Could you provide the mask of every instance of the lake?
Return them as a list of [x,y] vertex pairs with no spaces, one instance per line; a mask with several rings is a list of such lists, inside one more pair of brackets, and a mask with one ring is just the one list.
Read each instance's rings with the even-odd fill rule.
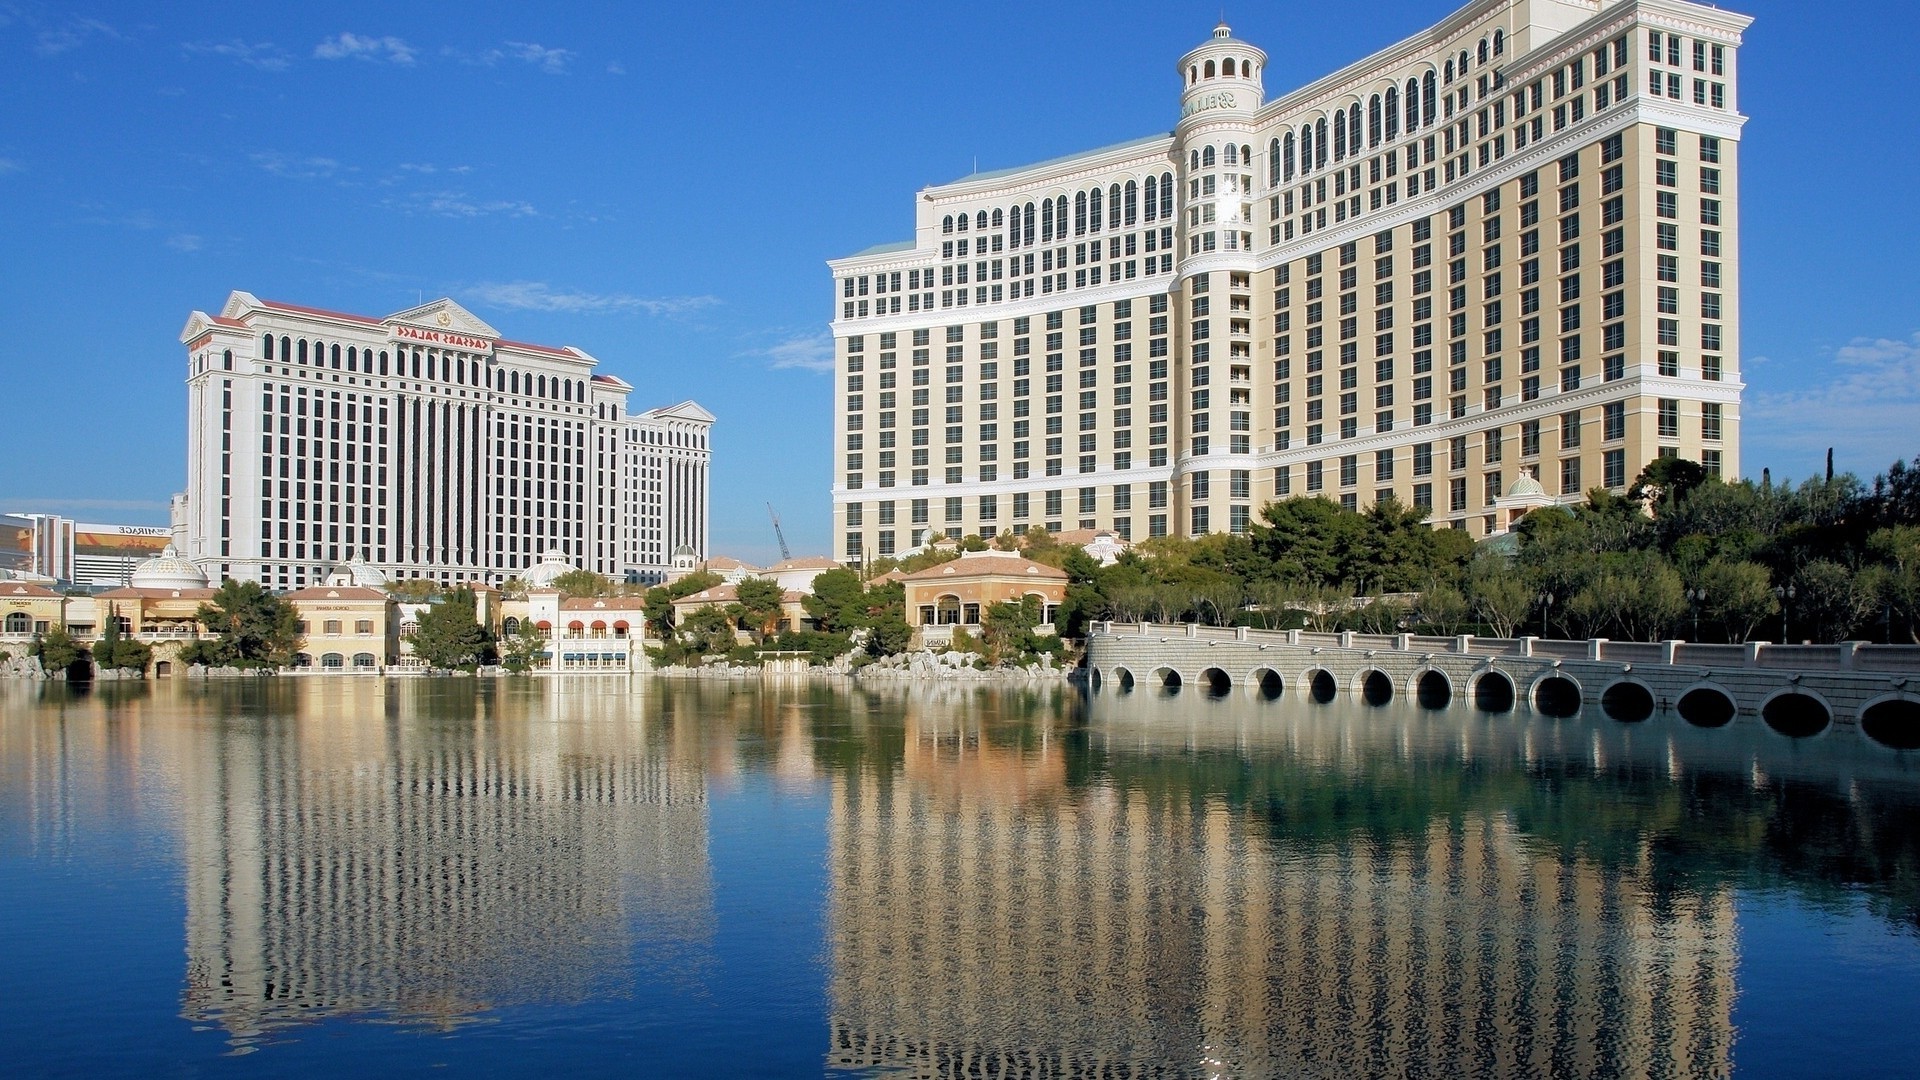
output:
[[10,1076],[530,1074],[953,1076],[1917,1076],[1920,1059],[1920,752],[1888,750],[1843,729],[1793,741],[1746,717],[1714,730],[1658,715],[1645,723],[1338,703],[942,684],[866,687],[837,683],[311,677],[94,687],[0,682],[0,1037]]

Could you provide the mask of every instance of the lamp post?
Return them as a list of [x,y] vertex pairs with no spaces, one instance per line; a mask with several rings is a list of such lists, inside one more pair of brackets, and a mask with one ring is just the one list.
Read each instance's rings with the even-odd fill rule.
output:
[[1542,637],[1551,638],[1550,625],[1550,609],[1556,599],[1550,592],[1543,592],[1538,599],[1542,607]]
[[1777,586],[1773,589],[1773,593],[1780,604],[1782,621],[1781,640],[1782,645],[1787,643],[1788,622],[1788,607],[1796,595],[1796,588],[1788,584],[1788,586]]
[[1699,637],[1699,608],[1707,600],[1707,591],[1703,588],[1687,589],[1686,596],[1693,608],[1693,637],[1697,641]]

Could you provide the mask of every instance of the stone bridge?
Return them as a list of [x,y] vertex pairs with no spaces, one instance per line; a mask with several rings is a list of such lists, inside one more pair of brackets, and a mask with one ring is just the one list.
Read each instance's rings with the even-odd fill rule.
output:
[[1920,749],[1920,646],[1843,643],[1832,645],[1637,643],[1596,639],[1579,641],[1279,631],[1182,625],[1095,623],[1088,637],[1089,687],[1096,693],[1202,693],[1214,696],[1241,694],[1269,701],[1292,695],[1322,704],[1346,695],[1376,706],[1403,697],[1434,709],[1460,704],[1496,714],[1523,708],[1554,717],[1572,716],[1591,706],[1617,720],[1635,722],[1669,709],[1694,725],[1717,728],[1739,715],[1757,716],[1776,731],[1795,737],[1815,736],[1838,725],[1855,727],[1877,743],[1900,750]]

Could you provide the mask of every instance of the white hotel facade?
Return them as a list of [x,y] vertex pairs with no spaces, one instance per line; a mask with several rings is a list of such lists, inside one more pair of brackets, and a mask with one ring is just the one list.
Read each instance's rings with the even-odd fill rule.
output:
[[655,580],[667,573],[677,547],[706,556],[711,415],[692,401],[635,414],[626,411],[632,384],[596,371],[599,361],[581,350],[513,342],[446,298],[381,319],[266,301],[236,290],[217,315],[194,311],[181,335],[188,352],[189,431],[184,553],[212,580],[243,579],[283,590],[317,583],[337,564],[357,559],[395,577],[498,585],[557,549],[575,565],[620,579]]
[[844,561],[908,550],[929,535],[1109,527],[1128,539],[1244,529],[1268,500],[1320,494],[1357,509],[1390,494],[1476,536],[1504,530],[1516,508],[1515,483],[1568,503],[1598,486],[1621,491],[1656,454],[1677,454],[1737,476],[1739,419],[1737,55],[1748,17],[1680,0],[1477,0],[1425,31],[1269,102],[1265,53],[1221,28],[1178,62],[1181,113],[1172,133],[1020,168],[974,175],[917,193],[914,239],[831,261],[836,306],[835,529]]

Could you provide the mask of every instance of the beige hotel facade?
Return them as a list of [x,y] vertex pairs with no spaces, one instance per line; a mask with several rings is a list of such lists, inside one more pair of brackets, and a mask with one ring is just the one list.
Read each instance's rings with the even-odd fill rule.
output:
[[1677,0],[1480,0],[1417,35],[1269,101],[1265,53],[1222,27],[1179,60],[1180,112],[1173,132],[1029,166],[967,177],[917,193],[914,238],[833,261],[836,361],[834,524],[843,561],[898,553],[932,536],[1109,527],[1127,539],[1244,530],[1270,500],[1320,494],[1357,510],[1384,496],[1431,509],[1433,522],[1483,536],[1505,527],[1502,497],[1525,476],[1567,503],[1598,487],[1622,491],[1655,455],[1681,455],[1729,477],[1739,465],[1737,65],[1746,16]]

